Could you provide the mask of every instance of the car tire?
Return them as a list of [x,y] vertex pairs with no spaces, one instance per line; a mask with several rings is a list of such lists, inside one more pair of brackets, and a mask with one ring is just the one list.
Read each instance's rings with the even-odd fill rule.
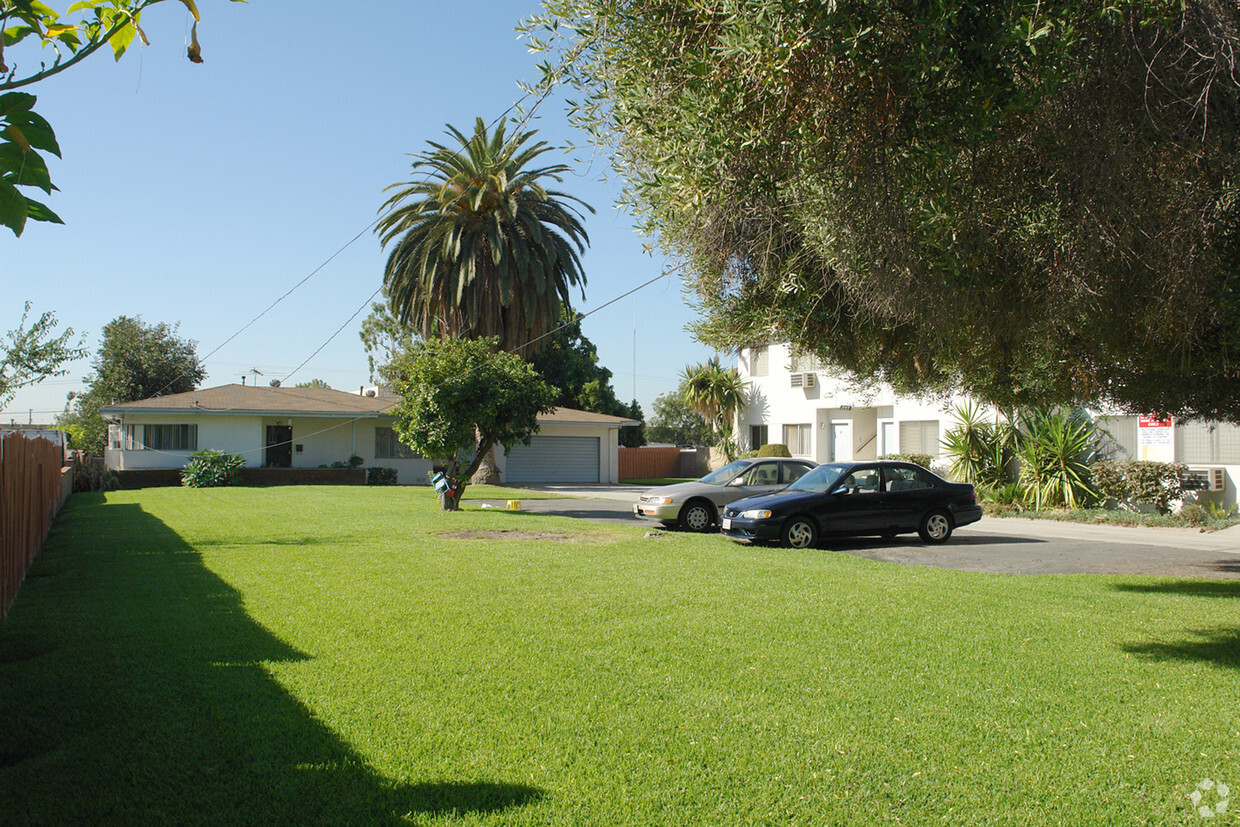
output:
[[923,517],[918,530],[919,537],[925,544],[940,544],[946,542],[951,536],[953,529],[952,521],[949,514],[945,511],[936,509],[929,512]]
[[715,522],[716,514],[714,506],[706,500],[697,499],[690,501],[681,509],[678,522],[683,529],[695,532],[707,532]]
[[781,533],[782,543],[785,547],[799,549],[812,548],[817,544],[818,532],[817,526],[811,518],[803,516],[795,516],[786,520]]

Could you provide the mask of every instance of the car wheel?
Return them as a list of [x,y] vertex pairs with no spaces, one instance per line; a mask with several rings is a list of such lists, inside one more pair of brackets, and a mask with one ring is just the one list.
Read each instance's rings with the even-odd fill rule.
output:
[[679,524],[686,530],[697,532],[705,532],[711,527],[715,520],[715,509],[709,502],[702,500],[693,500],[686,504],[682,509],[679,515]]
[[927,513],[922,519],[918,533],[923,542],[929,544],[939,544],[944,542],[951,536],[953,528],[950,516],[942,510],[935,510]]
[[811,518],[801,516],[790,518],[785,524],[782,531],[782,541],[784,546],[791,548],[801,549],[813,547],[817,540],[817,527]]

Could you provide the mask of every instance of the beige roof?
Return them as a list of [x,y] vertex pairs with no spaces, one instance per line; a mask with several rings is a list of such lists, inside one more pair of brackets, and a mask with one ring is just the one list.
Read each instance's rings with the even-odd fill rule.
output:
[[[101,414],[152,413],[197,413],[336,416],[383,416],[399,402],[399,397],[391,396],[370,397],[331,389],[267,387],[230,384],[222,386],[101,407]],[[556,408],[538,417],[539,423],[573,425],[606,425],[615,427],[640,424],[635,420],[566,408]]]
[[553,408],[550,412],[539,416],[538,421],[545,424],[569,424],[623,426],[632,426],[640,424],[638,420],[589,412],[568,408]]
[[237,384],[221,386],[101,407],[102,414],[189,412],[288,415],[350,416],[382,415],[400,400],[395,397],[371,397],[331,389],[315,388],[258,387]]

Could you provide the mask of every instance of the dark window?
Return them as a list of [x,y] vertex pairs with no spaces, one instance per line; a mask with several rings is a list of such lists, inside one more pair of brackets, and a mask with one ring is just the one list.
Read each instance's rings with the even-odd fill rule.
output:
[[764,424],[762,425],[750,425],[750,448],[757,449],[768,443],[769,426]]
[[838,487],[848,494],[877,494],[880,489],[880,476],[877,468],[864,468],[856,471],[844,478]]
[[375,459],[416,459],[420,456],[409,447],[400,441],[392,428],[382,427],[375,429]]
[[933,487],[932,481],[925,473],[918,469],[898,467],[885,468],[886,484],[886,490],[892,492],[896,491],[925,489]]
[[787,484],[795,481],[806,474],[813,467],[799,463],[790,462],[782,464],[783,474],[783,483]]

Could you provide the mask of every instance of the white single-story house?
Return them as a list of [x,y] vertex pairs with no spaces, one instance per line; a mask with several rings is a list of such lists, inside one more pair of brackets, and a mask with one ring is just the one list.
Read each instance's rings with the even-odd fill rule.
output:
[[[741,448],[756,448],[766,443],[785,443],[792,454],[822,462],[873,459],[895,453],[917,453],[931,456],[937,471],[947,465],[941,443],[944,433],[955,425],[955,407],[972,401],[963,395],[942,400],[897,395],[890,386],[857,385],[810,357],[797,357],[785,343],[742,350],[737,369],[748,390],[747,404],[737,411],[735,425]],[[1166,422],[1135,415],[1095,414],[1095,421],[1108,435],[1107,445],[1116,459],[1144,459],[1183,463],[1208,486],[1202,492],[1207,500],[1233,505],[1237,500],[1237,484],[1240,480],[1240,426],[1216,422]],[[981,406],[988,419],[996,416],[995,410]]]
[[[398,398],[377,387],[353,393],[321,388],[260,387],[232,384],[108,406],[99,409],[110,427],[105,459],[108,467],[117,471],[182,468],[197,449],[214,449],[243,456],[249,467],[318,468],[360,456],[365,466],[396,468],[399,484],[428,484],[433,461],[417,455],[395,437],[390,412]],[[516,446],[507,458],[497,451],[497,463],[506,482],[572,482],[617,483],[619,427],[638,423],[631,420],[560,408],[539,417],[540,431],[530,446]]]

